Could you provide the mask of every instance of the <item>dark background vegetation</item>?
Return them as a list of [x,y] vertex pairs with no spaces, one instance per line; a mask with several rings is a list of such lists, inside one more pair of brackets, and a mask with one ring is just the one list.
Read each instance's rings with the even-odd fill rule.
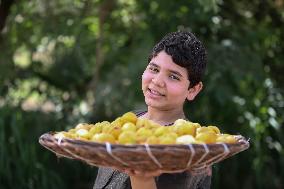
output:
[[284,135],[283,130],[284,108],[284,50],[284,4],[283,0],[253,0],[249,1],[221,0],[106,0],[32,0],[28,1],[14,0],[0,0],[0,189],[88,189],[92,187],[97,170],[81,162],[59,158],[38,144],[38,139],[41,134],[50,131],[58,131],[71,128],[80,122],[95,122],[105,120],[111,120],[125,112],[145,107],[140,88],[140,79],[147,62],[147,57],[153,45],[166,33],[178,30],[189,30],[195,33],[204,43],[208,51],[208,67],[204,81],[204,89],[195,101],[188,104],[186,108],[187,116],[195,122],[217,125],[225,132],[240,134],[250,138],[251,148],[214,166],[212,188],[249,189],[284,189]]

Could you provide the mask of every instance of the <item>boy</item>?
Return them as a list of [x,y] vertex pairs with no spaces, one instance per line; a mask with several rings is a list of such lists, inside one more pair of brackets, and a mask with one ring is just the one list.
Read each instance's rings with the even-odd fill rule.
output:
[[[203,86],[201,79],[206,67],[206,51],[202,44],[192,33],[183,31],[168,33],[154,48],[149,57],[147,66],[142,76],[142,89],[147,107],[147,110],[136,115],[142,118],[146,118],[165,126],[172,125],[176,119],[186,119],[183,109],[184,102],[187,100],[194,100],[195,96],[200,92]],[[211,180],[211,175],[206,173],[195,175],[188,171],[173,174],[156,172],[150,173],[143,173],[132,170],[114,170],[110,168],[99,168],[98,175],[93,189],[107,188],[122,189],[161,189],[187,189],[206,189],[210,188]]]

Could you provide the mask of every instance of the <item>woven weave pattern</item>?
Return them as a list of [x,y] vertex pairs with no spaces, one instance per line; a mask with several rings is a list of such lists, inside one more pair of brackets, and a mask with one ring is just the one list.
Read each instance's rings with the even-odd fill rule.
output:
[[177,145],[122,145],[106,143],[105,144],[64,138],[60,139],[55,139],[52,133],[46,133],[41,136],[39,140],[40,144],[56,154],[58,157],[62,156],[68,158],[80,160],[85,162],[93,166],[102,166],[111,167],[117,169],[133,169],[146,172],[160,170],[169,173],[178,172],[189,169],[193,171],[203,170],[207,167],[219,162],[240,152],[247,149],[249,146],[248,140],[241,136],[238,137],[238,142],[234,144],[199,144]]

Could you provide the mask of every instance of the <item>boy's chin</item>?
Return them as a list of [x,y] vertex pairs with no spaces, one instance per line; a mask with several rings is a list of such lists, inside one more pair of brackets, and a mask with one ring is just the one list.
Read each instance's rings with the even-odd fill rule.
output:
[[163,109],[164,107],[164,105],[159,102],[155,102],[152,100],[147,100],[149,101],[145,100],[146,105],[149,107],[157,109]]

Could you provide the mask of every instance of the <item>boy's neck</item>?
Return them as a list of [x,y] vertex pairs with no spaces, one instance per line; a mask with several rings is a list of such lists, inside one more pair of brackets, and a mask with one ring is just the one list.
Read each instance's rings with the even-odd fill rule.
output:
[[179,110],[159,110],[148,107],[148,109],[147,113],[142,116],[143,117],[153,121],[162,125],[166,125],[170,124],[174,122],[178,119],[186,119],[185,116],[183,109]]

